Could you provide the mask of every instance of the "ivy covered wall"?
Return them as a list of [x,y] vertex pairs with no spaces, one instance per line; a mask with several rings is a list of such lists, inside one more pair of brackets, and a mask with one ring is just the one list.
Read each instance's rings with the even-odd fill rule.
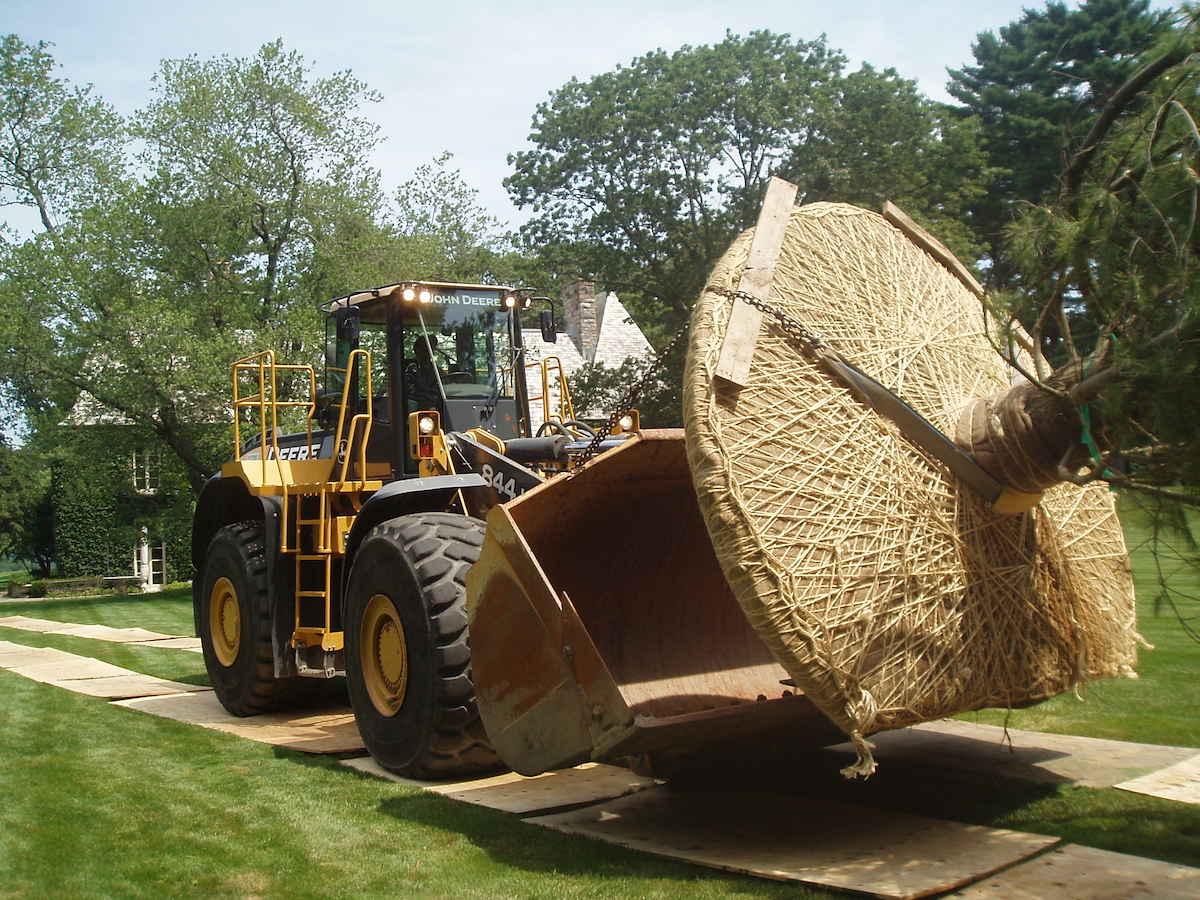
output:
[[152,546],[162,542],[165,550],[165,582],[183,581],[191,578],[190,533],[194,501],[186,476],[174,457],[131,427],[112,425],[63,427],[52,477],[52,498],[54,510],[55,552],[61,577],[134,574],[134,553],[143,535]]

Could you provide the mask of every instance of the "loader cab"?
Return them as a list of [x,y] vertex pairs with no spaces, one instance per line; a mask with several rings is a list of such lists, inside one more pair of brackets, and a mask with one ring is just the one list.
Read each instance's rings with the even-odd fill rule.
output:
[[[363,409],[368,382],[372,393],[372,457],[384,449],[397,477],[417,473],[406,430],[410,412],[436,410],[444,432],[483,429],[503,441],[528,435],[527,394],[525,385],[519,311],[529,305],[530,292],[495,286],[426,282],[405,282],[336,299],[328,305],[325,393],[336,397],[348,390]],[[370,350],[371,374],[345,370],[354,349]]]

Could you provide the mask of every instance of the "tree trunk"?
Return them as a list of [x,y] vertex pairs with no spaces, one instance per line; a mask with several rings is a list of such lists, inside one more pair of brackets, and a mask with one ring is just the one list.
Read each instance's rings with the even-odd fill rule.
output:
[[996,479],[1022,492],[1036,494],[1066,479],[1089,462],[1092,454],[1085,444],[1083,420],[1070,389],[1082,381],[1082,363],[1074,362],[1053,373],[1044,387],[1024,381],[1003,392],[973,401],[962,414],[956,436],[956,443]]

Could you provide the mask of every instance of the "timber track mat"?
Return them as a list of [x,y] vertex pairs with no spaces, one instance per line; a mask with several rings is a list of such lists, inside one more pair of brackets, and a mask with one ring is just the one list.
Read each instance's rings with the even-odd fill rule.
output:
[[114,700],[167,694],[176,695],[182,692],[208,692],[210,688],[155,678],[87,657],[83,657],[53,648],[36,648],[0,640],[0,668],[36,681],[49,684],[75,692]]
[[58,634],[123,643],[133,643],[162,648],[183,649],[200,653],[200,639],[193,637],[186,637],[162,634],[139,628],[115,628],[103,625],[79,625],[16,615],[0,618],[0,627],[10,628],[37,633]]

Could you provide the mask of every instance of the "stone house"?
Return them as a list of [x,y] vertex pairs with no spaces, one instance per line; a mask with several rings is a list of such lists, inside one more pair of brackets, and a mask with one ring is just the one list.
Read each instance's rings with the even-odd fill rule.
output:
[[[587,363],[600,364],[616,369],[629,358],[649,361],[654,355],[653,348],[614,292],[597,292],[594,282],[578,279],[563,289],[558,341],[554,343],[544,342],[538,329],[523,329],[523,339],[528,364],[539,364],[548,359],[557,359],[564,376],[569,378]],[[607,414],[607,410],[576,410],[577,418],[600,418]],[[531,415],[535,431],[542,422],[540,403],[532,403]],[[530,373],[530,395],[537,397],[538,393]]]

